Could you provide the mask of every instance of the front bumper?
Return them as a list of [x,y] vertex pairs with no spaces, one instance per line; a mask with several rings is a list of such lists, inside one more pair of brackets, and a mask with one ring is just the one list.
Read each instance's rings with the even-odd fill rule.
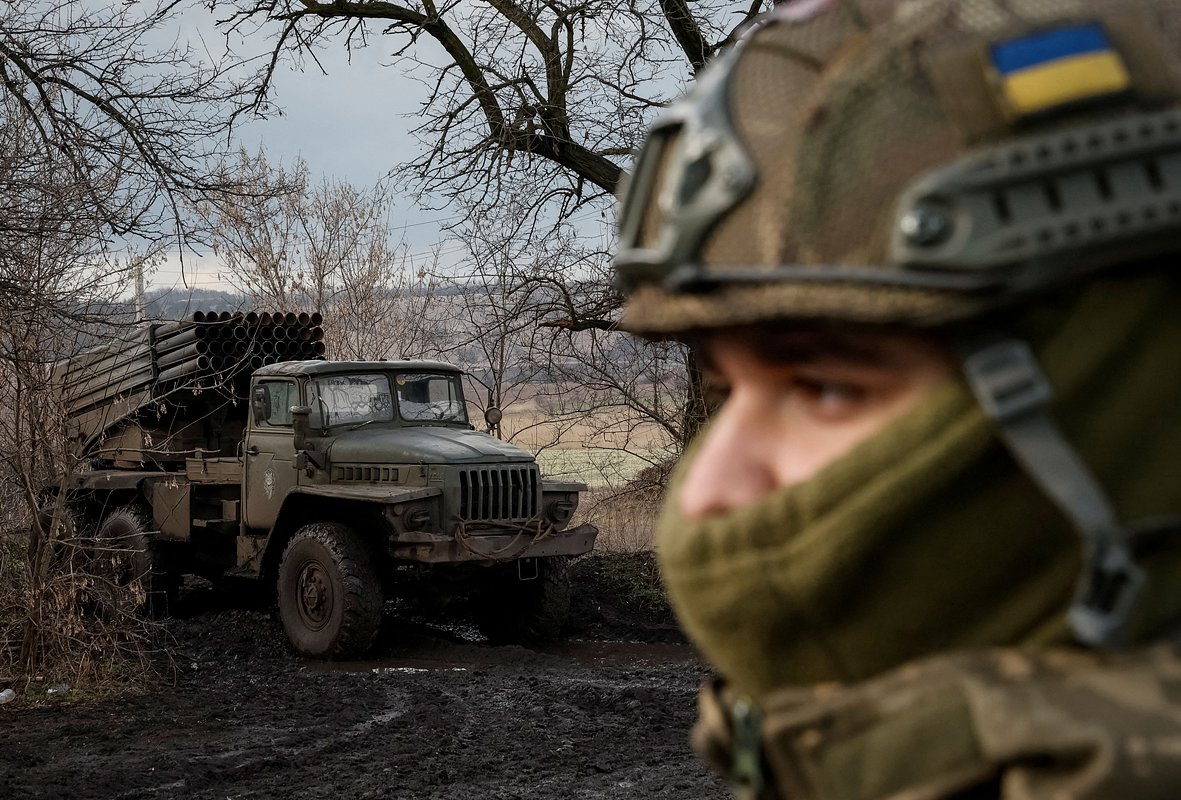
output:
[[395,559],[424,563],[488,562],[554,556],[575,556],[590,552],[599,531],[594,525],[584,524],[575,528],[547,533],[522,530],[499,532],[482,531],[477,535],[459,533],[452,535],[423,532],[398,533],[391,536],[389,542],[389,552]]

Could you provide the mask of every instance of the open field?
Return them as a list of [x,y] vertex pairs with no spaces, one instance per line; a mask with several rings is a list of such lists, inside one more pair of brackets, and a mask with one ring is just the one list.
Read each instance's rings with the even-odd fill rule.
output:
[[674,454],[666,432],[651,422],[636,422],[618,409],[601,409],[585,414],[563,414],[554,408],[551,394],[557,390],[553,387],[542,387],[543,394],[519,400],[506,407],[501,425],[502,437],[537,456],[543,475],[584,482],[593,488],[624,487],[642,470],[667,462]]

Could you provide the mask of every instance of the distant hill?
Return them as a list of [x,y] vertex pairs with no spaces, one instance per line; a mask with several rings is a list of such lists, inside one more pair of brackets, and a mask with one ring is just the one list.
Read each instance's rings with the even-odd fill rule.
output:
[[146,314],[149,319],[180,319],[188,317],[196,311],[216,310],[216,311],[245,309],[247,302],[241,295],[216,290],[202,289],[165,289],[149,291],[146,295]]

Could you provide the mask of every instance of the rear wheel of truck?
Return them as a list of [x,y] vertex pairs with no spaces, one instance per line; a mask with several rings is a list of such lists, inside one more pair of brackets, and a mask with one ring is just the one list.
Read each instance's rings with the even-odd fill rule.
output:
[[503,644],[538,644],[558,639],[570,606],[571,589],[567,557],[557,556],[512,562],[490,568],[484,582],[477,607],[477,622],[482,633],[492,642]]
[[146,512],[134,506],[116,509],[105,517],[93,537],[87,544],[89,566],[95,577],[100,579],[98,603],[108,612],[118,612],[129,602],[131,611],[159,616],[165,615],[176,597],[179,582],[164,569],[161,556],[151,531]]
[[370,648],[380,626],[383,599],[378,579],[369,553],[360,537],[349,527],[337,523],[315,523],[299,528],[281,558],[277,588],[279,611],[286,634],[297,652],[317,658],[338,659],[359,656]]

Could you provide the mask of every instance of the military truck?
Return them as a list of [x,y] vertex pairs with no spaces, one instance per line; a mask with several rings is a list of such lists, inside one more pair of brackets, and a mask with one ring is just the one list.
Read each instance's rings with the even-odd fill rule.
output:
[[[59,365],[54,374],[68,413],[71,440],[86,465],[46,493],[66,499],[73,521],[103,548],[124,553],[118,581],[141,581],[146,602],[159,609],[173,599],[182,574],[253,579],[274,587],[282,624],[295,651],[320,658],[352,658],[368,650],[379,628],[384,597],[409,570],[430,573],[473,599],[481,627],[494,640],[524,642],[556,637],[569,606],[568,558],[590,551],[598,531],[591,525],[569,528],[584,484],[543,479],[533,455],[474,428],[468,415],[459,368],[436,361],[326,361],[319,315],[197,312],[191,319],[145,327],[113,345]],[[492,408],[488,421],[499,422],[499,410]]]

